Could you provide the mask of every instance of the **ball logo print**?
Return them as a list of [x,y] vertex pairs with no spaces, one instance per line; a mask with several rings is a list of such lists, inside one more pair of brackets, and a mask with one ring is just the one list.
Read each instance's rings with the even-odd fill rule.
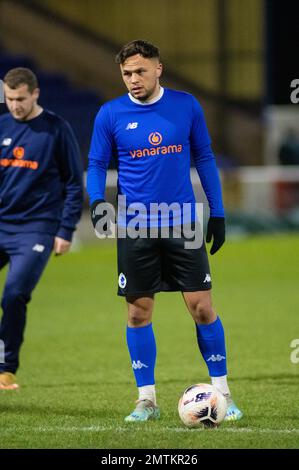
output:
[[195,398],[195,402],[199,402],[200,401],[209,399],[212,394],[212,392],[200,392],[202,393],[198,393]]
[[156,146],[160,144],[161,144],[162,140],[162,135],[158,132],[152,132],[149,136],[149,141],[152,145]]

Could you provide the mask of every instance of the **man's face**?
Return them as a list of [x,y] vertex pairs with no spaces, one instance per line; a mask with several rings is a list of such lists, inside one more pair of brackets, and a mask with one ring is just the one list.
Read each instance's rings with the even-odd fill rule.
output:
[[134,98],[142,101],[146,101],[156,96],[159,91],[159,81],[162,71],[162,65],[157,58],[144,58],[139,54],[129,57],[124,63],[120,65],[122,76],[125,84],[128,90]]
[[37,100],[39,96],[39,89],[37,88],[31,93],[28,89],[28,85],[26,84],[20,86],[16,89],[10,89],[4,82],[4,91],[6,103],[9,111],[15,119],[22,121],[26,121],[30,118],[37,103]]

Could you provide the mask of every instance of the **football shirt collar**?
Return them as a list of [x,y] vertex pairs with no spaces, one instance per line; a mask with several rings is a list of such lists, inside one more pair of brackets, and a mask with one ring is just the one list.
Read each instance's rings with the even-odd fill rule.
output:
[[160,90],[158,95],[154,98],[153,99],[146,102],[143,102],[135,98],[129,93],[128,94],[128,95],[131,100],[132,101],[137,104],[142,105],[144,106],[153,104],[160,100],[162,97],[164,93],[164,89],[161,85],[160,87]]

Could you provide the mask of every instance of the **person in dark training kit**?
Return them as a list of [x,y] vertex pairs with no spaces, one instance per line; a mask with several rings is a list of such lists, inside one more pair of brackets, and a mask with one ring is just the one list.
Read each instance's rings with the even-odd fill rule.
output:
[[4,91],[6,104],[9,112],[0,116],[0,270],[9,262],[9,268],[4,288],[1,305],[3,313],[0,325],[0,346],[4,356],[0,362],[0,390],[13,390],[19,388],[15,374],[19,366],[19,355],[24,336],[27,305],[52,252],[59,256],[70,250],[72,235],[80,218],[83,200],[83,169],[78,144],[69,124],[54,113],[44,109],[38,104],[39,92],[37,77],[29,68],[13,68],[4,77]]
[[[104,104],[96,117],[89,155],[87,187],[90,199],[92,221],[96,230],[104,215],[106,174],[110,158],[115,155],[118,161],[118,194],[126,198],[126,216],[132,215],[138,206],[146,209],[145,218],[140,217],[140,224],[145,224],[146,229],[156,226],[160,229],[159,237],[142,237],[118,236],[118,294],[126,298],[128,309],[127,342],[138,391],[137,406],[124,420],[128,422],[138,422],[159,418],[160,412],[156,402],[155,377],[156,345],[152,322],[155,293],[162,291],[180,291],[196,325],[196,332],[199,349],[207,366],[212,383],[226,398],[228,407],[225,420],[237,420],[242,417],[242,413],[232,399],[227,380],[226,353],[224,331],[221,321],[212,306],[210,269],[204,241],[196,250],[186,247],[185,233],[178,237],[174,236],[175,227],[184,228],[184,220],[180,217],[186,206],[190,207],[190,221],[195,224],[195,199],[190,178],[190,154],[193,153],[196,168],[209,203],[210,213],[207,234],[207,243],[213,240],[211,255],[219,250],[225,239],[225,222],[220,181],[202,108],[196,99],[189,93],[163,88],[160,84],[162,69],[158,48],[146,41],[136,40],[124,46],[117,56],[116,60],[129,93]],[[165,218],[162,210],[160,219],[150,213],[153,203],[173,208]],[[168,238],[161,235],[164,227],[171,228]],[[125,217],[126,227],[131,227],[132,219]],[[125,219],[118,217],[118,231]]]

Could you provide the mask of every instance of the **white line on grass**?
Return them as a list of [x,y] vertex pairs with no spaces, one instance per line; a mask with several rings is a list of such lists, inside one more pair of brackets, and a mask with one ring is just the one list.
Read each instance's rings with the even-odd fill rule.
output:
[[[59,432],[65,433],[76,432],[90,432],[101,433],[111,431],[123,433],[129,432],[133,430],[136,431],[150,432],[154,430],[157,431],[157,428],[152,428],[137,426],[133,425],[133,426],[122,427],[106,426],[93,426],[83,427],[69,426],[37,427],[27,427],[32,432],[54,433]],[[226,427],[209,430],[203,428],[193,429],[178,427],[163,427],[158,430],[164,432],[184,433],[189,432],[208,432],[236,433],[277,434],[299,434],[299,429],[280,429],[258,428],[230,428]],[[1,432],[13,432],[20,431],[20,427],[16,428],[7,427],[9,428],[2,428]]]

